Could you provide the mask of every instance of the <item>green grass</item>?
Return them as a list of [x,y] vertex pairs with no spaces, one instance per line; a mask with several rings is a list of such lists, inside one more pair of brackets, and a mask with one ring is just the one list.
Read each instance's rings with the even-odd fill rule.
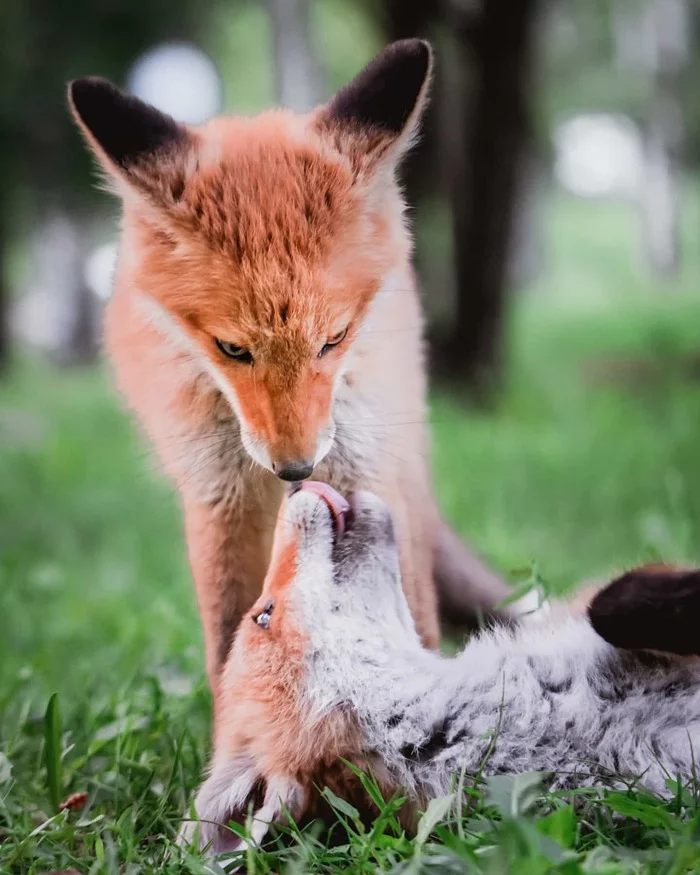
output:
[[[59,373],[36,362],[23,362],[0,387],[0,873],[35,873],[74,868],[84,873],[219,872],[195,855],[164,857],[207,758],[210,711],[202,667],[202,641],[185,556],[177,502],[116,404],[104,373]],[[683,275],[667,288],[656,288],[636,262],[628,220],[621,207],[552,200],[549,271],[537,289],[518,294],[509,328],[508,388],[497,410],[487,414],[464,410],[439,393],[433,403],[435,477],[444,512],[484,555],[515,578],[532,565],[554,592],[653,557],[696,562],[700,557],[700,297],[693,296],[698,253],[689,246]],[[551,796],[527,778],[497,781],[430,810],[417,841],[402,835],[389,802],[374,830],[361,829],[349,807],[338,804],[349,835],[336,846],[314,831],[280,840],[247,860],[249,871],[563,873],[700,872],[700,813],[692,790],[681,787],[668,805],[634,792],[587,799],[575,812],[569,796]],[[82,810],[56,813],[56,803],[81,790],[89,795]]]

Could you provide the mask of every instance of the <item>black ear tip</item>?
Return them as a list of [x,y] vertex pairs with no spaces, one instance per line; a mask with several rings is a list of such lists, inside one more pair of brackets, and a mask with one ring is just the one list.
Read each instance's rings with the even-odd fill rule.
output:
[[104,100],[106,96],[113,96],[120,93],[118,88],[106,79],[94,77],[84,77],[73,80],[68,83],[68,97],[69,103],[76,113],[81,116],[92,107]]
[[397,59],[401,58],[416,63],[422,63],[426,69],[429,66],[433,56],[433,51],[429,42],[425,40],[417,38],[411,38],[394,42],[388,45],[385,50],[386,53],[392,55]]
[[397,72],[404,71],[410,76],[421,81],[427,77],[432,66],[433,52],[429,43],[421,39],[414,38],[397,41],[388,45],[375,61],[379,64],[394,67]]
[[68,84],[68,99],[72,112],[82,128],[89,132],[89,140],[93,149],[97,145],[113,163],[125,168],[143,157],[187,140],[187,131],[170,117],[132,95],[126,93],[107,80],[99,77],[87,77],[74,80]]
[[326,118],[342,124],[352,123],[364,128],[377,128],[396,138],[405,128],[417,107],[429,76],[432,62],[432,49],[426,41],[419,39],[408,39],[391,43],[364,68],[350,83],[339,91],[329,105]]
[[614,646],[634,650],[653,650],[680,655],[697,655],[700,648],[697,633],[698,620],[700,616],[700,572],[656,565],[634,569],[617,578],[598,592],[588,608],[588,616],[592,626],[600,636]]

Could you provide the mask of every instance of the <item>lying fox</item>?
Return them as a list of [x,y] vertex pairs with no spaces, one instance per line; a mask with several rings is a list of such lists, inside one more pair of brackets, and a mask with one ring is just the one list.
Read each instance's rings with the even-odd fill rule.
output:
[[[201,823],[186,823],[182,840],[198,836],[201,847],[218,854],[237,848],[239,840],[226,823],[245,822],[250,805],[254,808],[252,838],[259,843],[273,821],[284,822],[287,812],[300,822],[317,811],[319,787],[328,786],[366,812],[369,804],[357,779],[340,758],[373,772],[387,797],[399,789],[419,809],[432,797],[448,793],[456,773],[492,775],[536,770],[552,773],[555,788],[614,784],[632,777],[656,793],[667,794],[667,776],[691,776],[700,746],[700,663],[613,646],[667,649],[687,657],[700,651],[696,630],[700,601],[700,573],[648,568],[631,572],[599,591],[583,614],[553,614],[480,634],[458,657],[446,658],[422,647],[403,592],[396,535],[387,505],[371,494],[357,494],[343,534],[333,525],[339,503],[326,489],[311,484],[290,497],[278,524],[272,561],[262,595],[240,626],[222,681],[222,734],[214,752],[210,774],[194,801]],[[410,826],[411,806],[403,812]]]
[[269,561],[274,525],[286,483],[313,476],[342,490],[371,489],[389,503],[397,529],[405,592],[422,641],[430,647],[439,644],[436,580],[444,608],[453,614],[490,610],[509,594],[506,585],[469,553],[440,519],[429,478],[422,318],[410,261],[411,243],[395,169],[415,137],[430,78],[431,50],[424,41],[410,40],[392,44],[327,104],[304,116],[275,110],[253,118],[218,118],[199,128],[189,128],[99,78],[73,81],[68,94],[73,115],[123,203],[122,237],[113,297],[106,315],[106,343],[120,389],[149,436],[164,467],[179,488],[183,504],[187,543],[205,634],[207,672],[214,692],[236,625],[259,594]]

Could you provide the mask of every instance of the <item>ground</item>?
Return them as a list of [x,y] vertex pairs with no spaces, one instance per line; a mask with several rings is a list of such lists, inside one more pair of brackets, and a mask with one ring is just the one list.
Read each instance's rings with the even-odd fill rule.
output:
[[[0,873],[35,873],[73,868],[82,873],[220,872],[196,857],[163,856],[208,756],[210,705],[202,670],[202,642],[184,552],[177,502],[117,405],[103,371],[60,373],[35,361],[20,360],[0,391]],[[689,216],[683,275],[667,285],[654,283],[636,262],[632,223],[621,206],[575,203],[559,196],[548,203],[548,270],[535,287],[518,293],[509,327],[507,380],[503,398],[492,411],[478,414],[436,390],[432,403],[435,477],[445,514],[482,554],[518,582],[536,577],[556,593],[652,557],[691,562],[700,558],[697,536],[700,516],[700,299],[693,284],[699,268],[695,215]],[[417,841],[402,836],[389,805],[373,831],[354,825],[353,811],[337,801],[339,817],[349,824],[350,840],[331,849],[323,836],[307,834],[248,857],[250,872],[373,872],[596,873],[700,871],[700,813],[693,789],[677,787],[673,802],[665,804],[632,791],[573,807],[567,795],[548,796],[528,776],[473,790],[459,806],[447,800],[428,812]],[[82,809],[57,813],[58,804],[75,791],[88,793]]]

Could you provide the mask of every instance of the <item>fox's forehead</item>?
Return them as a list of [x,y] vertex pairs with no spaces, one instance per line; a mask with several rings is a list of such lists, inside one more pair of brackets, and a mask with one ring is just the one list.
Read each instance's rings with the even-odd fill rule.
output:
[[293,273],[296,259],[303,259],[307,265],[324,259],[334,238],[352,225],[358,211],[358,200],[353,184],[353,174],[341,155],[327,148],[308,120],[277,110],[251,119],[231,118],[218,119],[199,131],[200,164],[186,185],[182,201],[189,209],[192,222],[214,249],[226,253],[237,264],[252,266],[264,259],[272,259],[280,270]]
[[368,193],[349,163],[315,127],[311,117],[300,117],[279,110],[248,119],[234,117],[217,119],[198,130],[198,159],[191,168],[179,201],[174,206],[176,240],[162,246],[162,237],[154,238],[156,252],[163,251],[147,261],[155,276],[149,287],[162,289],[159,297],[176,310],[206,318],[205,330],[227,338],[226,329],[237,325],[264,344],[267,335],[295,343],[306,336],[310,342],[320,334],[341,331],[345,322],[362,311],[377,289],[392,255],[385,248],[386,224],[368,205]]

